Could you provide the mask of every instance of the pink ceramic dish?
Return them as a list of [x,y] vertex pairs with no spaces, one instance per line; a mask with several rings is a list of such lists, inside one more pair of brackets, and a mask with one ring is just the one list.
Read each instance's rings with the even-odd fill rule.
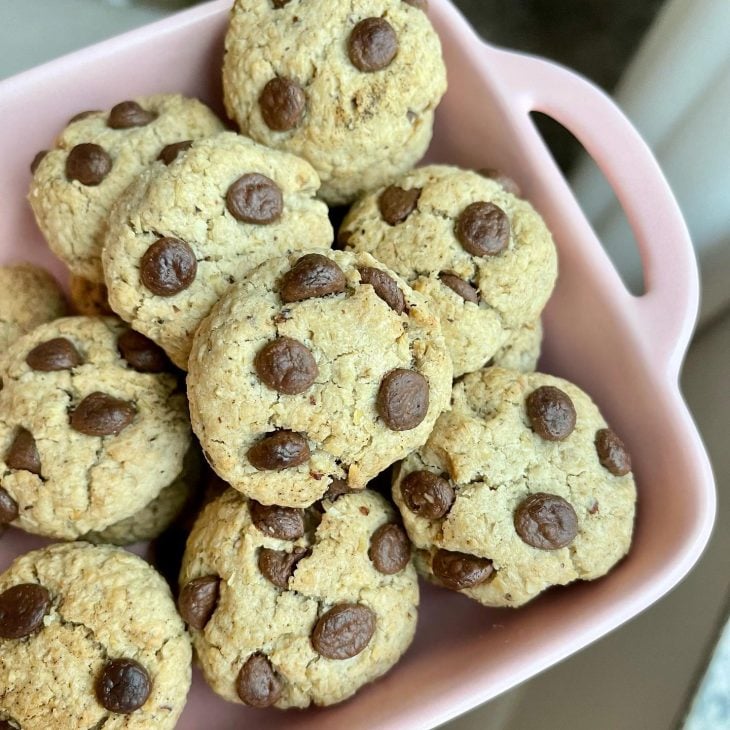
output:
[[[607,579],[553,591],[519,611],[485,609],[458,595],[425,587],[416,643],[393,672],[339,707],[298,712],[256,711],[219,701],[197,676],[180,729],[252,727],[259,728],[372,728],[402,730],[433,727],[497,695],[582,648],[646,608],[677,584],[697,560],[710,534],[715,506],[713,479],[705,451],[678,389],[678,375],[698,307],[698,279],[690,240],[674,199],[648,148],[611,101],[595,87],[566,70],[544,61],[483,45],[457,11],[445,0],[431,0],[430,15],[442,38],[451,86],[439,112],[430,158],[471,167],[496,166],[514,177],[548,222],[560,250],[560,280],[546,314],[545,368],[575,381],[592,394],[631,449],[641,496],[634,547],[630,555]],[[124,98],[160,91],[181,91],[220,106],[219,65],[230,0],[219,0],[66,57],[0,83],[2,118],[0,184],[5,202],[0,220],[0,250],[2,262],[29,258],[62,273],[37,232],[25,196],[29,181],[28,166],[36,151],[47,146],[68,117],[83,109],[107,107]],[[637,299],[626,291],[531,122],[532,109],[551,115],[575,134],[602,169],[624,207],[641,249],[647,293]],[[0,541],[0,570],[22,551],[44,542],[11,530]]]

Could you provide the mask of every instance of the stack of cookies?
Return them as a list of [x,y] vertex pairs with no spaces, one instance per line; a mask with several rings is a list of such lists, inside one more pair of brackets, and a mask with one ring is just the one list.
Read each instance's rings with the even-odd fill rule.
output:
[[[231,15],[223,67],[224,107],[241,132],[233,132],[202,102],[171,93],[145,97],[73,116],[50,150],[33,159],[29,202],[51,250],[69,267],[72,317],[53,277],[27,264],[1,268],[0,343],[0,523],[62,542],[19,557],[0,579],[0,728],[174,728],[190,688],[192,647],[209,686],[227,701],[280,709],[337,703],[393,667],[414,639],[419,599],[418,576],[491,607],[518,607],[550,587],[604,576],[630,547],[636,497],[629,453],[586,393],[563,379],[536,372],[542,337],[540,318],[557,280],[557,255],[550,231],[514,181],[494,170],[432,165],[413,169],[431,140],[435,110],[446,89],[446,70],[424,0],[284,0],[236,0]],[[155,569],[120,546],[158,538],[172,528],[188,537],[171,590]],[[342,206],[351,206],[336,230],[332,227]]]

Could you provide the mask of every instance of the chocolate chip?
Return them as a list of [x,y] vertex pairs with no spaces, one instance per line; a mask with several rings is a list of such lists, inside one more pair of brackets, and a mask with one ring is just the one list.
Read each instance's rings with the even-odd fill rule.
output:
[[381,382],[377,397],[376,405],[379,415],[390,429],[396,431],[404,431],[414,429],[423,421],[427,414],[429,405],[429,384],[427,379],[421,374],[416,371],[398,368],[391,371],[385,375]]
[[408,474],[403,480],[400,488],[403,499],[409,510],[418,516],[428,520],[435,520],[444,517],[449,511],[455,499],[455,492],[448,480],[430,471],[420,470]]
[[178,601],[179,612],[184,621],[191,627],[198,630],[203,630],[215,611],[219,598],[219,591],[220,577],[212,575],[195,578],[185,584],[181,589]]
[[521,189],[517,183],[510,177],[493,168],[482,168],[476,171],[484,177],[491,179],[500,184],[505,191],[520,198],[521,196]]
[[365,72],[372,72],[384,69],[391,64],[398,52],[398,39],[394,29],[384,18],[372,17],[359,22],[351,32],[348,42],[348,55],[353,65],[359,70]]
[[143,373],[160,373],[170,368],[169,363],[164,352],[160,347],[143,335],[129,328],[121,334],[116,342],[120,356],[134,369]]
[[351,489],[348,485],[347,480],[334,478],[323,497],[325,500],[334,501],[341,496],[359,491]]
[[371,609],[361,604],[345,604],[336,605],[320,617],[316,624],[311,637],[312,646],[320,655],[330,659],[347,659],[355,656],[365,649],[374,634],[376,622],[376,617]]
[[9,721],[5,720],[0,720],[0,730],[16,730],[16,726],[12,725]]
[[125,129],[146,126],[157,118],[157,114],[144,109],[136,101],[124,101],[114,106],[110,112],[107,123],[110,128],[115,129]]
[[280,337],[266,344],[255,356],[254,365],[257,373],[262,381],[272,389],[285,394],[292,395],[304,392],[314,383],[319,373],[317,364],[310,350],[300,342],[288,337]]
[[236,680],[236,690],[239,697],[245,704],[253,707],[262,708],[268,707],[276,703],[280,696],[283,689],[283,684],[266,656],[257,653],[250,656],[241,669]]
[[41,474],[41,464],[39,455],[34,438],[30,432],[24,428],[20,428],[5,458],[6,465],[11,469],[27,471],[37,475]]
[[227,208],[233,217],[240,221],[252,224],[267,225],[275,222],[280,219],[283,209],[283,199],[281,190],[275,182],[265,175],[254,173],[248,173],[239,178],[229,187],[226,197]]
[[403,0],[405,3],[410,5],[425,12],[429,11],[428,10],[428,0]]
[[72,369],[82,364],[82,358],[75,346],[68,339],[60,337],[43,342],[30,351],[26,358],[26,362],[30,368],[37,371],[48,372]]
[[284,7],[284,6],[288,4],[291,0],[272,0],[274,9],[279,9]]
[[514,524],[516,532],[525,543],[533,547],[544,550],[551,550],[565,547],[573,541],[578,531],[578,525],[577,516],[572,505],[560,496],[543,493],[536,493],[527,497],[517,508],[514,515]]
[[405,221],[416,208],[422,191],[419,187],[407,190],[396,186],[391,185],[383,191],[378,200],[378,204],[381,215],[384,221],[393,226],[397,225]]
[[132,404],[128,402],[97,391],[85,397],[73,411],[70,417],[70,424],[73,429],[83,434],[91,436],[100,436],[117,435],[132,422],[135,415],[135,410]]
[[534,432],[544,439],[551,441],[560,441],[566,439],[574,430],[576,423],[576,412],[571,399],[564,391],[552,386],[541,386],[531,393],[526,400],[527,414]]
[[391,523],[382,525],[373,533],[370,543],[369,556],[375,568],[381,573],[388,575],[392,575],[404,569],[410,561],[411,549],[410,541],[404,531],[399,525]]
[[197,272],[197,260],[191,247],[184,241],[170,237],[163,237],[151,245],[144,254],[140,262],[140,278],[144,286],[155,295],[167,297],[173,296],[188,288],[194,282]]
[[611,473],[616,476],[623,476],[629,473],[632,467],[630,455],[624,443],[616,433],[608,427],[597,431],[595,438],[595,445],[600,463]]
[[249,510],[253,524],[258,530],[271,537],[286,540],[296,540],[304,535],[304,512],[300,509],[270,505],[264,505],[254,500],[249,500]]
[[131,659],[120,658],[107,661],[96,681],[96,697],[103,707],[112,712],[122,714],[130,714],[144,705],[149,696],[151,688],[151,682],[147,671],[137,662]]
[[442,272],[439,276],[442,283],[448,287],[464,300],[473,303],[478,304],[479,300],[479,295],[477,290],[471,284],[457,276],[449,273]]
[[289,78],[278,77],[271,80],[266,84],[259,97],[259,104],[264,121],[269,128],[275,131],[288,131],[298,126],[302,118],[306,104],[306,96],[301,86],[295,81]]
[[258,566],[261,573],[265,577],[273,584],[281,588],[287,589],[289,580],[293,575],[296,569],[298,562],[306,556],[310,551],[302,547],[294,547],[291,552],[281,551],[265,548],[261,548],[258,558]]
[[363,266],[358,268],[361,278],[361,283],[371,285],[377,295],[392,309],[399,315],[405,310],[405,299],[403,294],[394,279],[382,270],[373,267]]
[[47,589],[40,585],[33,583],[26,583],[13,586],[0,594],[0,638],[7,639],[19,639],[34,633],[43,626],[43,620],[51,606],[51,598]]
[[33,175],[36,171],[42,161],[48,153],[48,150],[41,150],[35,155],[30,165],[30,170]]
[[17,519],[19,512],[17,503],[4,488],[0,487],[0,525],[8,524]]
[[467,252],[475,256],[494,256],[506,249],[509,243],[510,233],[510,222],[508,217],[502,209],[492,203],[486,202],[477,202],[468,206],[460,215],[456,222],[455,231],[456,237]]
[[452,590],[460,590],[473,587],[485,582],[494,572],[491,560],[460,552],[439,549],[433,557],[432,562],[432,569],[434,574],[444,586]]
[[67,157],[65,167],[66,178],[70,181],[76,180],[86,186],[95,186],[100,184],[106,177],[112,169],[112,160],[110,156],[101,146],[91,143],[82,143],[72,148]]
[[283,302],[288,303],[314,298],[318,298],[343,292],[346,287],[346,279],[343,272],[336,262],[321,254],[306,254],[297,260],[290,270],[283,275],[280,284],[280,295]]
[[193,140],[186,140],[167,145],[160,152],[157,159],[168,166],[175,160],[180,153],[189,150],[193,143]]
[[250,462],[258,471],[273,470],[277,471],[298,466],[306,462],[310,457],[310,451],[305,437],[298,433],[287,430],[281,430],[267,436],[252,446],[248,451],[247,455]]
[[100,110],[86,110],[76,114],[69,119],[68,124],[71,124],[80,121],[89,117],[94,114],[99,113]]

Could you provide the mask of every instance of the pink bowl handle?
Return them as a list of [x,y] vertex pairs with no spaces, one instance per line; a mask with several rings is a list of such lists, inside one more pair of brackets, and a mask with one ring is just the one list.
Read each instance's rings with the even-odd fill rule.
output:
[[590,82],[563,67],[538,58],[516,53],[500,52],[498,57],[503,78],[508,85],[510,96],[517,99],[525,112],[539,111],[553,118],[574,134],[594,160],[614,190],[637,240],[644,270],[645,294],[634,301],[643,334],[649,342],[653,355],[677,374],[696,319],[699,296],[697,265],[689,234],[675,198],[650,149],[626,117],[609,97]]

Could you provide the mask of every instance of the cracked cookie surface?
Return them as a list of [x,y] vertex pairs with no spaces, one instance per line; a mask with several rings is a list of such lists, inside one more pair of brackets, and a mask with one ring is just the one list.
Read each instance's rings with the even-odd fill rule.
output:
[[410,644],[415,630],[419,597],[416,573],[410,560],[410,546],[385,498],[369,490],[346,494],[306,510],[283,510],[250,502],[231,489],[205,508],[189,537],[180,578],[180,610],[190,623],[194,646],[208,684],[227,700],[256,706],[299,707],[337,703],[389,670]]
[[163,352],[115,318],[68,317],[40,326],[10,347],[3,364],[0,398],[0,519],[30,532],[69,540],[99,530],[141,511],[183,472],[183,460],[192,440],[185,398]]
[[224,291],[265,259],[295,250],[330,247],[333,235],[325,204],[314,199],[320,182],[310,164],[287,153],[270,150],[234,133],[224,133],[194,143],[167,165],[159,162],[149,167],[116,203],[109,224],[109,236],[103,256],[111,306],[124,320],[162,346],[176,364],[185,370],[194,332]]
[[210,462],[219,475],[239,491],[264,503],[304,507],[324,495],[333,479],[346,479],[352,488],[361,488],[382,470],[424,443],[437,417],[448,405],[452,372],[438,324],[422,297],[369,255],[325,250],[315,254],[296,254],[267,261],[242,282],[231,287],[197,331],[189,365],[188,386],[192,423]]
[[637,493],[626,448],[609,428],[590,398],[570,382],[540,373],[522,374],[495,367],[469,374],[454,386],[451,411],[441,415],[426,445],[403,461],[394,477],[392,493],[417,552],[416,565],[425,576],[489,606],[520,606],[550,586],[601,577],[630,550]]
[[[71,728],[140,729],[173,729],[182,711],[191,680],[191,644],[165,581],[143,560],[118,548],[77,543],[55,545],[18,557],[0,579],[0,719],[24,730],[67,730]],[[106,708],[98,698],[100,678],[110,662],[124,660],[135,662],[147,676],[147,697],[142,706],[125,714]],[[20,612],[17,597],[25,590],[25,616]]]
[[512,332],[502,347],[496,352],[487,365],[500,367],[505,369],[528,373],[536,370],[541,351],[543,329],[541,321],[537,321],[526,324]]
[[557,274],[557,255],[551,235],[540,216],[529,203],[507,192],[499,182],[474,172],[447,166],[433,165],[410,171],[387,188],[376,191],[355,203],[341,226],[339,240],[349,249],[368,252],[405,279],[415,290],[425,295],[441,321],[444,336],[452,358],[455,377],[482,368],[519,329],[537,320],[553,289]]
[[223,72],[224,97],[228,114],[239,124],[241,131],[267,146],[284,149],[304,157],[316,168],[322,180],[321,197],[331,204],[347,203],[366,191],[378,187],[413,166],[425,152],[431,139],[434,111],[446,89],[446,73],[439,39],[424,11],[402,0],[366,0],[354,4],[349,0],[294,0],[284,3],[267,0],[238,0],[233,7],[227,36]]

